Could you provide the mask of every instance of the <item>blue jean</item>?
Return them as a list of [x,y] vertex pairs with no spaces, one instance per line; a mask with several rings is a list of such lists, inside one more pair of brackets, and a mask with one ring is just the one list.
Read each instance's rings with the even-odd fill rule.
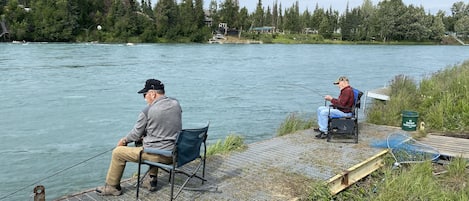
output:
[[328,129],[328,117],[329,115],[333,117],[344,117],[351,116],[351,113],[345,113],[337,109],[330,108],[329,106],[319,106],[317,110],[317,118],[318,122],[319,130],[325,133],[327,133]]

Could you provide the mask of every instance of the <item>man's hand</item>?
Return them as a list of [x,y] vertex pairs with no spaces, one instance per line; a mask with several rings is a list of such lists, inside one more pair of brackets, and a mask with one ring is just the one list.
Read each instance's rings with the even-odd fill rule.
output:
[[333,97],[329,95],[326,95],[324,98],[325,100],[330,101],[334,98]]
[[127,143],[125,138],[122,138],[122,140],[121,138],[117,144],[117,146],[127,146]]

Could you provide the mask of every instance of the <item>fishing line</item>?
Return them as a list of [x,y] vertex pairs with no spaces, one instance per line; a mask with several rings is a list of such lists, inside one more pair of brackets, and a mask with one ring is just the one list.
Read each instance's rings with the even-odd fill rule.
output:
[[324,95],[319,93],[317,90],[301,85],[297,84],[287,84],[289,85],[304,88],[302,89],[307,89],[307,90],[312,92],[317,95],[323,97]]
[[113,149],[107,150],[89,158],[84,160],[69,167],[67,167],[52,174],[36,181],[33,183],[25,186],[9,194],[2,197],[0,197],[0,200],[2,200],[11,196],[23,190],[45,180],[57,175],[63,172],[73,168],[84,163],[89,161],[110,151],[112,151],[115,147],[111,148]]

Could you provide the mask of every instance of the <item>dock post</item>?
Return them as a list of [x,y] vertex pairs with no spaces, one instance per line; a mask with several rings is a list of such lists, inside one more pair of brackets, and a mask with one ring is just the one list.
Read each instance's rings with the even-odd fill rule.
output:
[[45,187],[41,185],[39,185],[35,187],[33,192],[34,192],[35,196],[34,194],[34,201],[45,201]]

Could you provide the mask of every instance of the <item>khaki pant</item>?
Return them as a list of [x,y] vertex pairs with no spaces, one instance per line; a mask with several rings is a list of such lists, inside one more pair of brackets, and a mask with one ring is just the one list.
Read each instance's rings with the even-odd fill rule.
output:
[[[106,179],[106,184],[114,186],[120,185],[120,181],[122,177],[125,168],[126,162],[133,162],[138,163],[139,158],[139,154],[143,147],[139,147],[117,146],[112,152],[112,157]],[[143,153],[142,158],[144,160],[149,160],[169,164],[173,158],[164,156],[145,153]],[[150,175],[155,175],[157,170],[155,167],[150,170]]]

